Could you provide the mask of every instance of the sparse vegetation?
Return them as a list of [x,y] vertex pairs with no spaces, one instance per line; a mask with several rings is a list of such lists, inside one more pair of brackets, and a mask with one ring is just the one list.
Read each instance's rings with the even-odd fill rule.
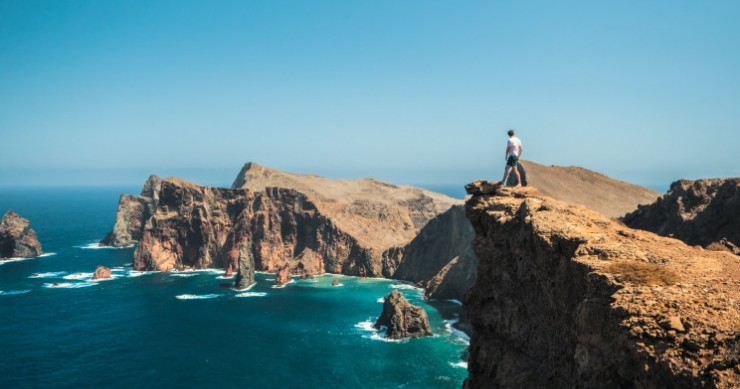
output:
[[646,285],[669,285],[674,284],[680,280],[680,277],[673,271],[661,265],[651,263],[633,262],[620,262],[609,265],[603,269],[604,272],[614,274],[621,280],[635,284]]

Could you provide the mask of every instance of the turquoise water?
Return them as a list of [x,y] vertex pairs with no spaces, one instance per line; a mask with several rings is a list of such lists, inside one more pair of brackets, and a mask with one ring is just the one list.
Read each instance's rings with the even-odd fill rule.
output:
[[[453,302],[434,302],[433,306],[423,301],[419,290],[392,281],[327,275],[310,280],[297,280],[283,288],[272,288],[272,274],[257,274],[257,284],[245,293],[232,290],[232,280],[221,277],[221,272],[137,273],[128,267],[133,249],[94,249],[89,247],[113,225],[118,195],[122,192],[136,192],[133,188],[90,189],[3,189],[0,193],[0,213],[10,208],[31,220],[49,257],[2,263],[0,273],[0,388],[90,387],[122,387],[361,388],[459,388],[467,373],[462,362],[468,344],[453,334],[448,324],[459,314],[460,306]],[[425,307],[437,336],[391,343],[369,327],[382,309],[381,298],[397,287],[413,303]],[[88,279],[99,263],[113,268],[115,279],[92,283]],[[338,278],[342,286],[330,286],[333,279]]]

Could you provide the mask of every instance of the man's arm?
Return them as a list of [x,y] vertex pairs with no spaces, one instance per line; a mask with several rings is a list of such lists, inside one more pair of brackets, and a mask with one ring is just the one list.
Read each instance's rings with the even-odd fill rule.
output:
[[523,151],[523,147],[520,143],[519,148],[518,158],[521,159],[521,158]]

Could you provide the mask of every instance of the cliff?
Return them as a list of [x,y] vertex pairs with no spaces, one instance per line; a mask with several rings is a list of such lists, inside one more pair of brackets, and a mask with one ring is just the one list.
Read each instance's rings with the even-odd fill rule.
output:
[[651,231],[664,236],[672,236],[692,245],[724,247],[732,252],[733,246],[740,246],[740,178],[724,179],[682,180],[673,183],[667,193],[652,204],[642,206],[623,217],[624,223],[631,227]]
[[161,182],[159,177],[152,175],[147,180],[139,196],[123,194],[120,196],[114,228],[99,242],[103,245],[117,247],[125,247],[137,243],[142,237],[146,221],[153,215],[157,206]]
[[475,279],[475,273],[478,263],[471,244],[475,235],[472,227],[465,214],[465,208],[461,205],[456,205],[431,220],[405,248],[403,258],[392,278],[416,282],[425,288],[425,294],[426,298],[443,299],[456,299],[461,300]]
[[486,185],[471,185],[474,196],[466,202],[466,210],[476,234],[472,245],[479,259],[477,279],[464,301],[465,312],[474,329],[470,345],[469,375],[465,388],[513,387],[676,388],[705,387],[730,388],[740,384],[740,258],[728,253],[708,251],[688,246],[677,240],[629,228],[614,220],[582,206],[569,204],[538,194],[534,188],[504,189]]
[[564,167],[552,165],[548,166],[529,161],[520,161],[526,172],[526,179],[529,186],[536,187],[542,195],[549,196],[565,202],[581,204],[610,217],[619,217],[635,209],[641,204],[648,204],[654,202],[661,194],[643,187],[620,181],[590,170],[574,166]]
[[8,210],[0,222],[0,259],[19,258],[25,258],[38,256],[43,253],[42,248],[35,231],[31,227],[30,221],[18,215],[11,210]]

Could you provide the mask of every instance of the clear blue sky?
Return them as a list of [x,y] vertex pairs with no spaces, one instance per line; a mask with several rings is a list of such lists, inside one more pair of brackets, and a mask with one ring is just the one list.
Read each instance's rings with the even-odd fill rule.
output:
[[673,179],[740,175],[740,1],[220,1],[4,1],[0,2],[0,186],[38,184],[140,185],[149,173],[178,176],[207,184],[228,185],[246,160],[277,168],[340,177],[372,176],[400,183],[462,183],[478,177],[500,178],[507,128],[514,127],[525,144],[525,158],[547,164],[578,165],[643,185],[665,185]]

